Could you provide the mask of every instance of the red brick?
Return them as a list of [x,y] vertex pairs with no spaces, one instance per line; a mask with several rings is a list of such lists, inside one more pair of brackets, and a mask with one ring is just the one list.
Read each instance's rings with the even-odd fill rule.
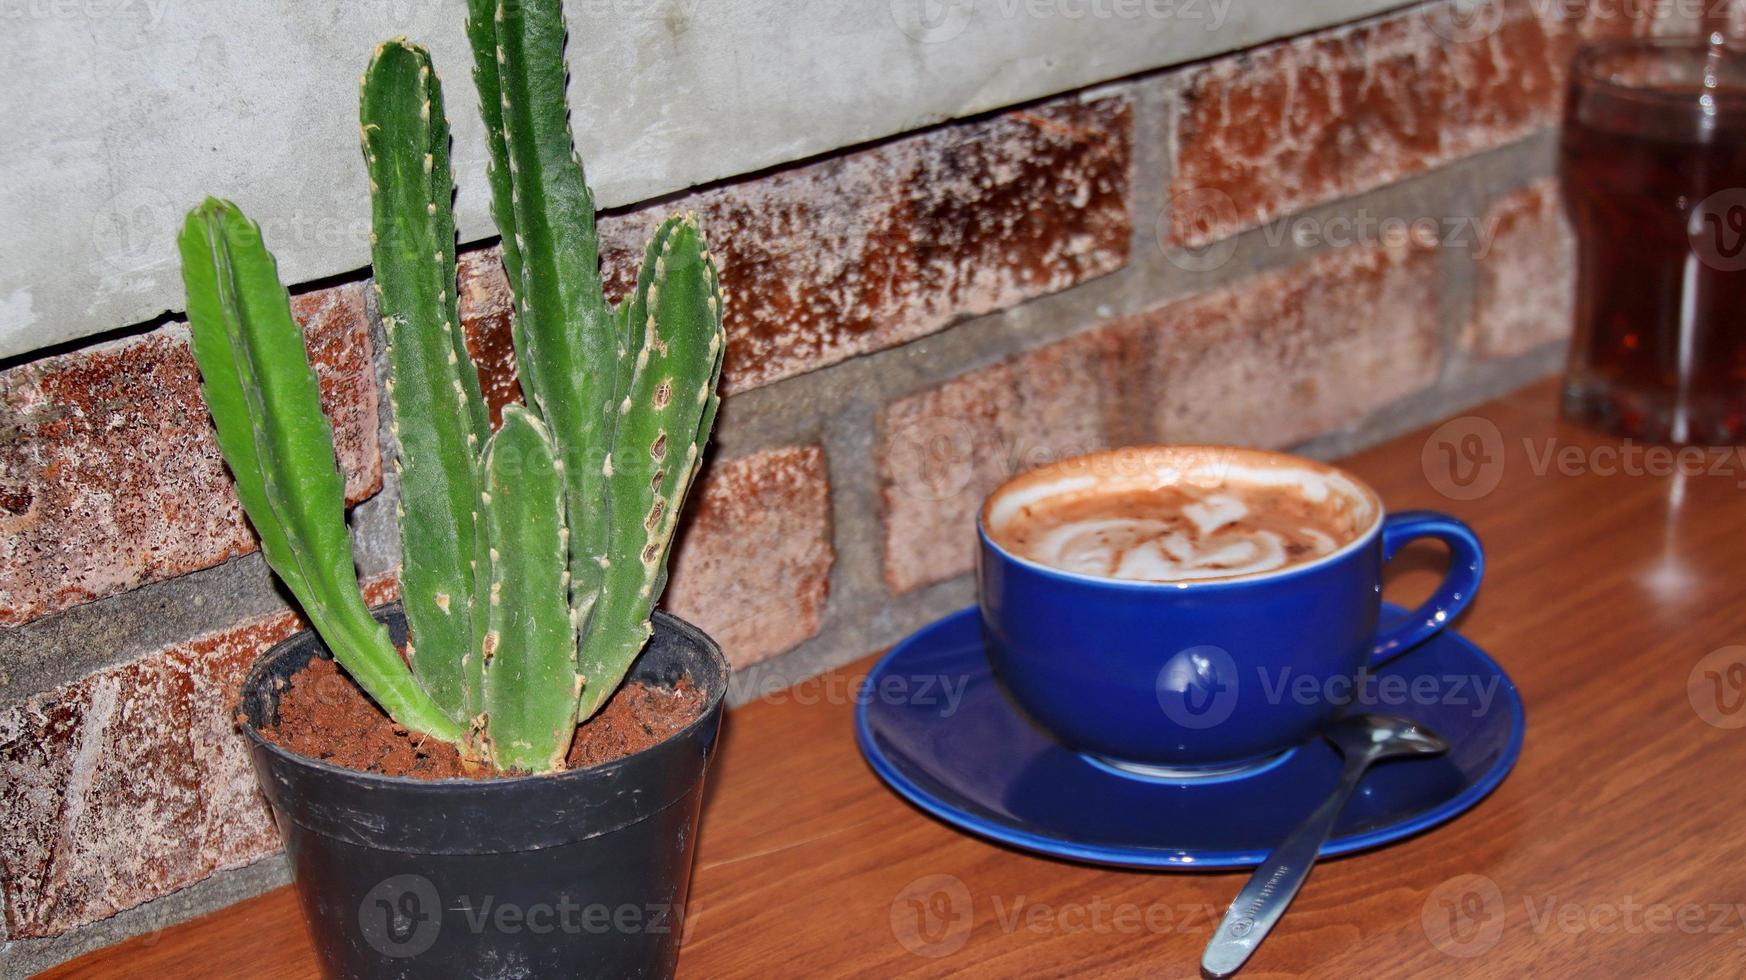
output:
[[502,267],[500,248],[494,247],[461,254],[457,257],[458,299],[459,313],[470,352],[479,370],[483,394],[489,408],[494,426],[500,424],[503,406],[521,401],[511,329],[513,314],[513,297]]
[[[174,324],[141,336],[28,363],[0,374],[0,423],[7,433],[0,450],[0,624],[15,625],[63,608],[213,565],[258,547],[236,499],[202,399],[185,328]],[[337,454],[352,502],[368,498],[382,486],[374,366],[361,285],[347,285],[300,296],[293,303],[321,383],[323,407],[334,422]]]
[[1488,213],[1483,226],[1491,237],[1490,249],[1476,257],[1474,315],[1464,335],[1464,344],[1480,358],[1511,357],[1569,336],[1573,324],[1575,245],[1555,180],[1546,180],[1502,198]]
[[[258,794],[245,742],[233,725],[240,681],[261,652],[307,625],[298,617],[287,613],[259,619],[89,676],[0,713],[0,864],[6,925],[12,938],[53,936],[192,884],[217,871],[247,864],[278,851],[281,845],[265,800]],[[379,579],[365,586],[366,601],[376,606],[398,594],[393,579]]]
[[1439,369],[1436,256],[1428,247],[1351,247],[1098,328],[895,402],[881,414],[878,452],[885,525],[885,578],[892,591],[901,593],[969,571],[973,562],[975,512],[986,495],[1005,478],[1030,466],[1106,446],[1153,442],[1234,444],[1282,448],[1358,420],[1374,409],[1434,383]]
[[[933,333],[958,318],[997,310],[1115,271],[1128,260],[1131,223],[1128,203],[1132,116],[1126,97],[1112,96],[1088,102],[1066,99],[897,139],[866,149],[770,173],[602,219],[603,261],[614,297],[630,286],[645,238],[667,214],[688,209],[700,212],[730,298],[724,389],[743,391]],[[463,263],[464,314],[477,349],[507,351],[507,291],[493,257]],[[491,356],[486,387],[512,399],[506,357]]]
[[831,539],[830,488],[823,450],[817,446],[792,446],[712,464],[682,523],[682,537],[672,563],[671,584],[664,602],[667,609],[705,629],[720,642],[736,669],[778,655],[818,633],[828,595],[834,555]]
[[1434,384],[1440,369],[1437,256],[1429,247],[1357,246],[1326,254],[1296,266],[1144,314],[1124,324],[1135,347],[1128,357],[1143,368],[1136,389],[1153,440],[1174,443],[1209,443],[1285,448],[1361,419],[1370,411]]
[[267,807],[256,791],[244,748],[231,726],[232,686],[262,648],[296,631],[296,619],[285,614],[89,677],[0,716],[0,788],[9,805],[0,821],[8,929],[14,938],[55,935],[193,883],[217,870],[247,863],[273,852],[280,846]]
[[1496,21],[1466,21],[1486,28],[1452,41],[1446,2],[1265,47],[1189,69],[1179,76],[1170,239],[1177,245],[1200,246],[1280,216],[1390,183],[1459,158],[1517,140],[1558,121],[1568,63],[1579,41],[1593,37],[1648,33],[1655,5],[1631,0],[1595,0],[1587,5],[1506,0],[1478,8],[1499,13]]
[[939,387],[892,403],[881,416],[878,457],[886,531],[885,579],[891,591],[900,593],[968,571],[974,554],[976,512],[987,492],[1015,473],[1048,461],[1108,446],[1122,406],[1118,333],[1100,329],[964,376]]

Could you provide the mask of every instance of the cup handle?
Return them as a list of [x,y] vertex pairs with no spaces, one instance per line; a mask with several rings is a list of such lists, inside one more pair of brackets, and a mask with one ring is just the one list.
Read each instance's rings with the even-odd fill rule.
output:
[[1369,663],[1373,669],[1401,654],[1445,628],[1469,605],[1480,583],[1484,568],[1483,548],[1471,527],[1454,517],[1434,511],[1405,511],[1386,516],[1382,531],[1383,561],[1389,561],[1405,544],[1420,538],[1435,538],[1446,543],[1450,552],[1449,571],[1435,592],[1401,624],[1378,635]]

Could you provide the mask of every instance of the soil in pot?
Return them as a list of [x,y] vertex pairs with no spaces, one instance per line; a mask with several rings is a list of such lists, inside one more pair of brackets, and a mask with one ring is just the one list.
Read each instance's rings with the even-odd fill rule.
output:
[[[296,674],[278,700],[279,724],[260,729],[266,739],[295,753],[360,771],[425,779],[475,778],[492,773],[466,768],[452,745],[409,732],[386,716],[332,661],[315,658]],[[613,761],[654,745],[696,719],[706,707],[706,693],[684,678],[671,689],[633,680],[624,684],[599,713],[581,726],[565,760],[571,769]]]

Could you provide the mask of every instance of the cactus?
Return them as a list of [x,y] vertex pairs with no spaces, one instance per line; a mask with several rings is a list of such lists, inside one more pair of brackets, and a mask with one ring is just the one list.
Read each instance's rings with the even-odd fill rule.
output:
[[468,28],[491,159],[492,206],[516,303],[512,331],[526,406],[508,406],[494,435],[458,322],[448,132],[440,82],[424,49],[399,38],[379,46],[360,86],[362,141],[373,201],[372,248],[377,300],[389,344],[388,396],[398,448],[404,603],[411,633],[407,661],[401,661],[358,597],[331,439],[283,287],[255,229],[233,209],[211,203],[191,215],[182,248],[197,352],[223,449],[267,556],[351,675],[401,724],[456,744],[466,758],[505,770],[541,772],[561,768],[576,726],[591,717],[617,689],[651,633],[649,616],[665,585],[667,558],[681,509],[714,422],[725,339],[719,278],[695,215],[667,219],[647,244],[634,291],[615,307],[603,295],[593,197],[571,142],[565,100],[564,28],[558,0],[469,0]]
[[361,84],[360,107],[363,149],[369,171],[373,206],[372,255],[377,296],[388,342],[390,378],[387,388],[398,448],[403,603],[412,638],[408,654],[415,675],[447,714],[470,719],[481,710],[482,663],[470,654],[483,641],[484,613],[479,607],[485,546],[478,505],[481,490],[476,459],[491,431],[477,373],[466,349],[457,311],[449,136],[440,85],[425,51],[397,39],[379,46]]
[[613,310],[602,293],[592,195],[572,143],[565,97],[564,26],[558,0],[469,0],[469,32],[491,159],[494,215],[505,242],[505,263],[516,300],[515,348],[526,398],[551,427],[566,465],[566,497],[571,515],[571,601],[582,648],[579,660],[585,683],[576,715],[586,721],[616,689],[649,636],[648,616],[665,583],[665,566],[676,520],[713,422],[724,338],[719,284],[695,217],[668,219],[647,247],[636,292]]
[[[553,429],[566,467],[566,499],[573,514],[596,515],[606,503],[601,458],[612,442],[612,406],[622,370],[615,318],[602,290],[593,198],[571,140],[565,96],[564,28],[559,3],[551,0],[469,0],[469,28],[491,161],[493,213],[503,239],[506,268],[515,302],[513,336],[525,399]],[[601,587],[608,529],[602,520],[578,520],[571,546],[572,609],[581,629]]]
[[360,595],[344,513],[343,482],[337,467],[329,424],[319,407],[318,388],[273,257],[264,246],[259,228],[228,202],[209,199],[189,214],[179,242],[194,354],[202,376],[202,391],[215,421],[220,448],[234,474],[238,495],[261,540],[263,553],[351,677],[392,716],[409,728],[455,742],[465,733],[414,680],[382,626],[372,618]]
[[576,637],[567,602],[568,533],[564,515],[564,467],[545,424],[521,406],[509,406],[486,450],[484,511],[491,544],[487,631],[484,636],[485,741],[493,764],[502,769],[550,770],[560,766],[575,727],[575,705],[582,686],[576,662]]
[[699,465],[717,405],[715,390],[724,346],[718,278],[694,216],[665,222],[647,249],[636,292],[624,302],[621,315],[629,341],[623,358],[632,368],[615,410],[618,417],[613,448],[603,467],[608,479],[608,525],[611,535],[600,599],[583,640],[580,661],[584,675],[594,682],[584,691],[579,716],[586,718],[601,706],[649,637],[648,616],[665,584],[667,557],[680,507]]

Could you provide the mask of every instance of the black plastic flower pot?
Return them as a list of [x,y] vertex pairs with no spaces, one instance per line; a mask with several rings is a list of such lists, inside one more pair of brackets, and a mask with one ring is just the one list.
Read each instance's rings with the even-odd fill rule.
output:
[[[360,772],[294,754],[263,739],[257,728],[275,723],[279,695],[311,658],[332,656],[316,634],[307,631],[276,646],[254,665],[244,685],[241,706],[255,770],[284,838],[308,924],[327,973],[347,978],[669,977],[676,966],[705,773],[719,729],[729,667],[715,641],[680,619],[656,613],[653,637],[634,667],[631,678],[668,686],[685,676],[708,695],[701,717],[658,744],[615,762],[548,775],[491,779],[421,780]],[[377,612],[398,642],[404,640],[405,620],[396,605]]]

